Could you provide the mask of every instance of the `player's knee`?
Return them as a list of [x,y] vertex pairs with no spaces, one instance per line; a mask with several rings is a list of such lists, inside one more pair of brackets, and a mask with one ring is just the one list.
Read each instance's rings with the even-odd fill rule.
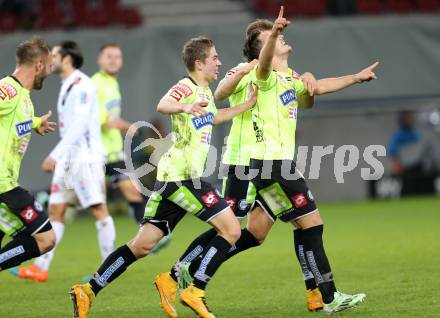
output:
[[64,223],[64,208],[60,206],[56,205],[49,205],[48,211],[49,219],[52,221],[56,221],[62,223]]
[[251,224],[248,224],[248,231],[252,234],[256,241],[258,241],[260,245],[262,244],[267,236],[268,232],[266,229],[258,228],[260,227],[251,226]]
[[52,230],[45,232],[35,236],[35,239],[39,248],[41,254],[44,254],[48,252],[54,248],[56,244],[56,239],[55,232]]
[[226,229],[221,233],[218,233],[222,236],[230,243],[233,244],[238,241],[241,235],[241,231],[240,224],[238,221],[235,225],[235,223]]
[[127,245],[130,249],[137,259],[142,258],[148,256],[150,252],[153,247],[153,245],[149,244],[139,244],[138,242],[134,241],[130,241]]
[[99,204],[91,207],[90,206],[90,210],[92,214],[96,220],[101,220],[109,216],[108,210],[105,204]]

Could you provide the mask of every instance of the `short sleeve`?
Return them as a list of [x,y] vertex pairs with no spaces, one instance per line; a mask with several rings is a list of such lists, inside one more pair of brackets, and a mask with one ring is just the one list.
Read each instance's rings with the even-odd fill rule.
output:
[[296,96],[299,97],[307,93],[307,92],[305,88],[304,83],[299,79],[294,79],[294,88]]
[[171,87],[164,97],[166,97],[180,103],[192,103],[195,99],[196,93],[195,95],[196,90],[194,86],[195,85],[190,84],[186,79],[181,79],[178,83]]
[[3,116],[8,114],[13,110],[16,105],[16,100],[18,93],[16,89],[11,84],[3,82],[0,82],[0,116]]
[[[247,87],[248,84],[250,80],[250,75],[249,73],[245,75],[244,75],[237,85],[236,86],[232,94],[236,94],[240,92]],[[237,69],[240,65],[240,64],[235,67],[229,70],[226,74],[223,80],[224,80],[234,75],[237,71]]]
[[[14,105],[8,98],[4,99],[3,100],[0,96],[0,116],[4,116],[10,113],[13,109]],[[0,90],[0,94],[1,96],[1,92]]]
[[267,78],[268,79],[257,79],[256,72],[258,66],[252,70],[250,74],[251,77],[253,81],[257,85],[260,90],[265,91],[269,90],[275,86],[277,82],[277,78],[276,73],[275,71],[272,71]]

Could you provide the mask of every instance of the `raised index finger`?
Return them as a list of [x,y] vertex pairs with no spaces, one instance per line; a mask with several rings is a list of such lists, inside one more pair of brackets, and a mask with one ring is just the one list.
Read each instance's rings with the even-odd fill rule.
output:
[[376,62],[370,66],[369,67],[370,70],[374,70],[379,64],[378,60],[377,62]]
[[283,18],[284,8],[284,6],[281,6],[280,9],[279,13],[278,18]]

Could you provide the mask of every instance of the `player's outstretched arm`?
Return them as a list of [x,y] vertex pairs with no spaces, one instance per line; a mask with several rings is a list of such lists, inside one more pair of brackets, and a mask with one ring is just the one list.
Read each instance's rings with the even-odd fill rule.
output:
[[256,59],[252,61],[247,63],[241,63],[226,73],[225,79],[221,80],[214,93],[214,98],[217,100],[224,100],[234,93],[235,90],[241,79],[246,75],[259,63]]
[[379,62],[376,62],[371,65],[367,67],[359,72],[355,74],[334,78],[330,78],[322,79],[318,80],[318,84],[315,93],[319,95],[336,92],[357,83],[362,83],[377,79],[377,77],[374,72],[375,68],[379,65]]
[[214,124],[216,125],[230,120],[253,107],[256,102],[258,93],[258,87],[254,87],[253,83],[249,83],[249,89],[248,98],[246,102],[242,104],[237,105],[233,107],[229,108],[218,109],[218,111],[214,118]]
[[281,6],[278,17],[275,21],[271,32],[260,53],[258,66],[256,74],[257,75],[257,79],[261,80],[261,79],[265,80],[269,75],[272,71],[272,60],[274,55],[276,43],[278,36],[290,23],[288,20],[283,17],[284,10],[284,6]]
[[197,102],[189,104],[177,102],[167,96],[162,98],[157,106],[157,111],[164,114],[187,113],[197,116],[202,115],[206,113],[204,107],[208,106],[208,102]]

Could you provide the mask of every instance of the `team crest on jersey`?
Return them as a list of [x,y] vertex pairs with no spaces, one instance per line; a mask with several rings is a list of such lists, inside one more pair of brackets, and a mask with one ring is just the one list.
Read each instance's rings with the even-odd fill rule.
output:
[[182,98],[185,98],[191,95],[192,95],[193,92],[191,88],[187,85],[179,82],[171,88],[171,92],[170,92],[169,96],[173,98],[177,101],[179,102]]
[[30,116],[31,114],[31,105],[29,100],[27,99],[25,99],[24,102],[24,114]]
[[282,103],[285,106],[295,101],[296,99],[296,95],[294,90],[293,89],[289,89],[279,96]]
[[[1,83],[0,85],[0,89],[3,91],[3,95],[5,91],[6,93],[6,95],[9,96],[9,100],[10,99],[14,98],[17,94],[17,90],[11,85],[7,83]],[[3,97],[2,99],[4,99]]]
[[211,112],[207,113],[198,117],[193,117],[192,120],[194,126],[197,130],[205,126],[209,125],[213,125],[214,121],[214,114]]
[[211,133],[209,132],[202,132],[201,135],[201,143],[204,144],[209,145],[211,142]]
[[27,120],[29,121],[21,122],[16,124],[16,131],[18,135],[20,137],[30,133],[32,129],[32,120]]

